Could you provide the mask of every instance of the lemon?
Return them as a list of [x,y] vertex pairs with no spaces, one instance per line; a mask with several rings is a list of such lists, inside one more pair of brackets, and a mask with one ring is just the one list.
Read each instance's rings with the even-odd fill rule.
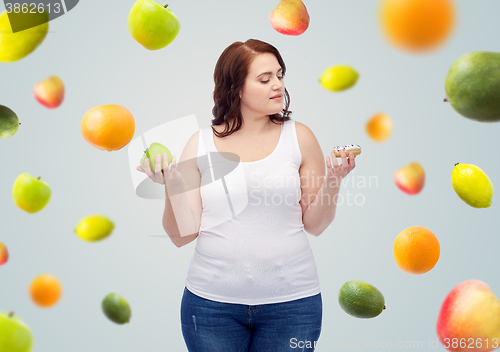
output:
[[468,205],[475,208],[486,208],[491,206],[494,189],[491,181],[484,171],[476,165],[470,164],[462,164],[456,163],[452,172],[452,186],[459,197]]
[[103,215],[92,215],[82,219],[78,224],[74,231],[81,239],[90,242],[98,241],[103,239],[109,236],[112,232],[114,228],[114,223],[107,217]]
[[320,84],[326,89],[330,91],[337,92],[345,90],[353,86],[357,81],[359,76],[358,72],[351,67],[347,65],[336,65],[338,66],[333,66],[325,70],[319,80]]
[[117,324],[124,324],[129,322],[131,317],[131,309],[128,303],[122,295],[113,292],[106,295],[102,301],[101,306],[102,310],[108,319]]
[[366,282],[358,280],[351,280],[344,284],[339,291],[338,298],[341,308],[348,314],[358,318],[372,318],[378,316],[385,308],[385,299],[381,292],[374,286]]
[[[14,33],[6,10],[0,14],[0,62],[12,62],[20,60],[33,52],[44,40],[47,35],[49,27],[48,20],[49,22],[48,13],[49,12],[37,13],[33,16],[17,17],[17,20],[28,21],[46,22],[34,27],[33,27]],[[21,12],[18,16],[22,16]]]

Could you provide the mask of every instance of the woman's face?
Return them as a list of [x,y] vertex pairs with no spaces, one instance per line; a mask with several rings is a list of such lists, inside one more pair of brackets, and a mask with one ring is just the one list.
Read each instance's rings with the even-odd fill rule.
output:
[[282,73],[282,69],[274,55],[270,53],[257,54],[251,63],[249,69],[243,88],[240,94],[242,114],[263,115],[272,115],[278,113],[283,109],[284,89],[284,83]]

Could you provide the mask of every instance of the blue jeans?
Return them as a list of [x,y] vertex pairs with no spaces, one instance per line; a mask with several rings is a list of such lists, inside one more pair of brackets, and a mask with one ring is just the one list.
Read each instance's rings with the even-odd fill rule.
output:
[[189,352],[263,352],[314,351],[321,331],[322,315],[322,301],[321,292],[313,296],[286,302],[258,305],[249,305],[226,303],[209,300],[196,295],[185,288],[181,304],[181,317],[182,333]]

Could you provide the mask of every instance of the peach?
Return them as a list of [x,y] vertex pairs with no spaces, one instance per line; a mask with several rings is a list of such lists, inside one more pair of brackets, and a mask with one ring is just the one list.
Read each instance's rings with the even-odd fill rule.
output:
[[272,27],[278,32],[286,35],[297,36],[302,34],[308,27],[310,18],[305,6],[301,0],[280,0],[279,4],[276,7],[269,15],[269,21]]
[[439,313],[436,328],[438,338],[446,349],[450,351],[477,351],[481,352],[494,350],[500,346],[500,302],[491,290],[487,284],[479,280],[468,280],[459,284],[450,291],[443,302]]
[[412,162],[407,165],[397,170],[394,174],[394,180],[398,188],[404,192],[410,195],[414,195],[419,193],[423,189],[425,182],[425,173],[423,167],[417,162]]
[[43,105],[48,108],[55,108],[59,106],[62,102],[64,98],[65,89],[62,81],[59,77],[55,76],[51,76],[46,79],[38,83],[34,87],[34,94],[36,99]]
[[1,265],[5,264],[8,260],[9,258],[9,254],[7,248],[4,243],[0,242],[0,265]]
[[366,129],[367,133],[374,141],[378,142],[382,142],[386,140],[390,135],[392,131],[393,125],[391,118],[387,114],[383,113],[377,113],[369,119],[366,125]]

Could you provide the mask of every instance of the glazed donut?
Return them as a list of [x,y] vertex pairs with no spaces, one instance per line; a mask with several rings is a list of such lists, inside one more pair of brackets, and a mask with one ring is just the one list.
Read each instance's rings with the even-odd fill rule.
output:
[[352,151],[355,156],[361,154],[361,148],[360,146],[356,144],[351,144],[353,145],[339,146],[335,147],[333,150],[334,153],[336,157],[341,157],[340,150],[344,149],[345,151],[346,156],[349,156],[349,153]]

